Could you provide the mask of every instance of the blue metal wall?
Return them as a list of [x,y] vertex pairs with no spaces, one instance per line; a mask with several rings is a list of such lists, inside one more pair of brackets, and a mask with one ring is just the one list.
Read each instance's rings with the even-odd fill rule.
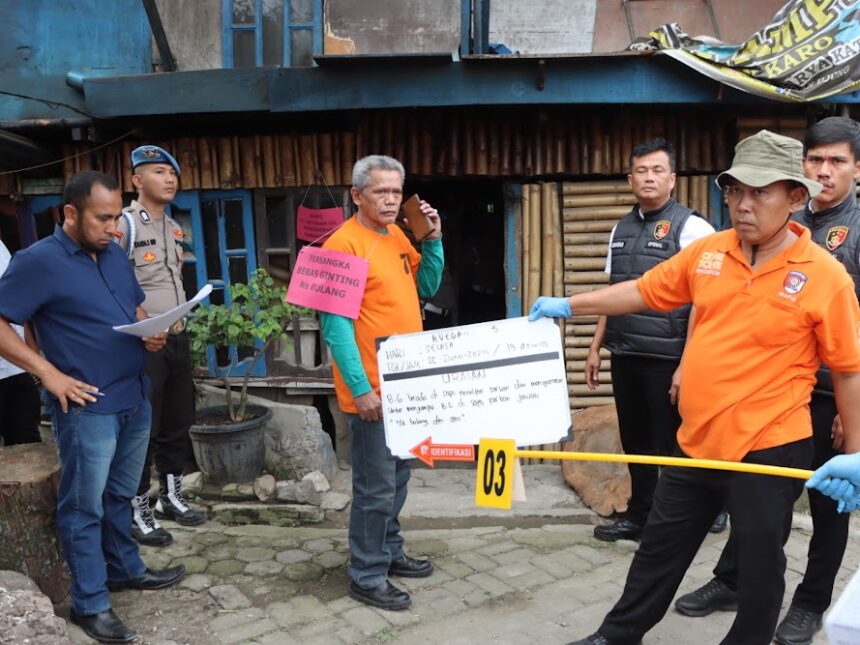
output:
[[[81,93],[65,85],[66,73],[73,70],[113,76],[151,72],[151,34],[141,0],[3,0],[0,24],[3,29],[3,37],[0,41],[0,121],[48,118],[73,118],[83,116],[73,108],[84,109]],[[51,100],[50,106],[39,99]],[[23,98],[9,94],[23,95],[32,98]]]

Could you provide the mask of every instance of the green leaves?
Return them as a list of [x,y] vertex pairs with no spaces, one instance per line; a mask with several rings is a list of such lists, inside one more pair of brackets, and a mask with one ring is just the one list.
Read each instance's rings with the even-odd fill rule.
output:
[[[192,359],[195,365],[206,364],[208,346],[227,348],[231,346],[255,349],[253,357],[245,360],[246,366],[239,409],[244,411],[247,396],[246,392],[251,369],[272,342],[282,337],[288,340],[285,330],[295,316],[313,316],[312,310],[290,304],[285,301],[286,287],[276,286],[275,282],[265,269],[259,267],[247,284],[230,284],[231,306],[221,305],[200,306],[189,321],[187,328],[190,339]],[[236,361],[233,357],[230,367],[236,367]],[[226,385],[229,389],[229,381],[225,378]],[[236,417],[231,409],[231,417]]]

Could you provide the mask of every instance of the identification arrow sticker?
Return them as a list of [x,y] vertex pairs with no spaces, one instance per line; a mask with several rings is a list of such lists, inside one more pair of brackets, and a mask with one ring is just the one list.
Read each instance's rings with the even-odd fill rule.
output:
[[437,461],[449,461],[472,462],[475,458],[474,445],[448,444],[432,444],[432,437],[428,437],[410,450],[410,453],[432,468],[436,467],[433,462]]

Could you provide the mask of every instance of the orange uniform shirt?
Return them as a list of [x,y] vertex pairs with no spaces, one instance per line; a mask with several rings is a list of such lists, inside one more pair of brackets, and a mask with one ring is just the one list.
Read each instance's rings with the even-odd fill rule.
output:
[[702,238],[642,276],[636,283],[647,306],[657,310],[670,310],[690,301],[696,306],[695,328],[685,349],[679,405],[682,419],[677,441],[689,457],[739,461],[749,452],[781,445],[811,437],[811,420],[808,405],[820,361],[836,372],[860,372],[860,346],[857,339],[860,314],[852,280],[840,263],[811,241],[809,230],[793,222],[788,225],[801,239],[754,271],[744,256],[736,233],[732,229]]
[[[421,256],[397,225],[388,225],[387,234],[381,234],[362,225],[353,217],[342,225],[324,244],[323,248],[332,249],[367,259],[369,263],[367,283],[358,318],[354,322],[355,337],[365,372],[374,391],[380,393],[376,340],[390,335],[420,332],[423,328],[417,289],[416,278]],[[352,395],[335,363],[333,373],[339,407],[345,412],[358,413]]]

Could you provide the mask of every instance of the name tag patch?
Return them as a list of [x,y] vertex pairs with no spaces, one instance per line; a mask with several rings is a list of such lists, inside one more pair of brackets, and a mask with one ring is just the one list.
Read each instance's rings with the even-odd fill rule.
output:
[[610,245],[611,250],[612,249],[619,249],[624,248],[626,242],[624,241],[613,241]]
[[653,240],[646,241],[646,247],[656,249],[662,250],[666,250],[667,246],[667,243]]
[[134,247],[137,248],[156,245],[156,239],[150,239],[148,240],[142,240],[134,242]]

